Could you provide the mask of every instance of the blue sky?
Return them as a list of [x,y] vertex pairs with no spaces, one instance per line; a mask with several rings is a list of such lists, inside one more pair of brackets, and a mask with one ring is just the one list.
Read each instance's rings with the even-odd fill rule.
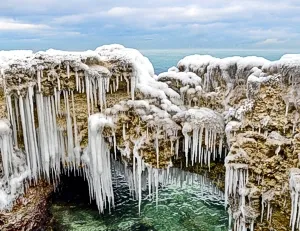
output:
[[80,50],[93,49],[103,44],[120,43],[126,46],[141,49],[182,48],[251,49],[266,49],[300,50],[300,0],[292,0],[279,1],[273,0],[143,0],[27,0],[2,0],[0,4],[0,49],[23,49],[44,50],[50,48],[69,50]]

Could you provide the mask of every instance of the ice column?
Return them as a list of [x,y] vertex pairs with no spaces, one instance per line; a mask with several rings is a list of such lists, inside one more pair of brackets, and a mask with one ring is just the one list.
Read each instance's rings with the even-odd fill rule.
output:
[[85,165],[85,173],[87,177],[90,189],[90,195],[91,199],[95,199],[100,212],[104,212],[104,210],[107,206],[106,198],[108,201],[108,206],[110,210],[111,205],[114,205],[114,198],[112,184],[111,172],[110,153],[110,149],[103,136],[102,137],[102,132],[105,126],[111,126],[113,125],[112,121],[107,119],[103,114],[97,113],[89,117],[88,124],[88,147],[83,156],[82,155],[82,160]]
[[291,207],[290,225],[292,229],[292,231],[296,230],[300,230],[300,205],[299,201],[300,183],[300,169],[294,168],[293,167],[290,171],[290,178],[289,183],[290,181],[291,199],[291,203],[292,209]]
[[226,169],[225,178],[225,206],[227,206],[229,198],[230,197],[234,197],[235,199],[237,195],[239,191],[243,189],[248,181],[248,166],[247,164],[233,163],[226,163],[225,165]]
[[13,151],[12,135],[12,131],[10,127],[10,124],[8,120],[3,119],[1,120],[0,121],[0,149],[1,153],[2,161],[4,172],[6,179],[13,173],[12,163]]

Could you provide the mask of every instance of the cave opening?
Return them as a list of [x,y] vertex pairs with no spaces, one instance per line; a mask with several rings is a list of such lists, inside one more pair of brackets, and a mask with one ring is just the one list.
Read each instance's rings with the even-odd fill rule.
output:
[[89,186],[83,175],[73,171],[63,173],[60,177],[60,181],[55,192],[52,197],[52,203],[51,210],[53,217],[53,230],[108,230],[112,231],[123,230],[140,231],[161,230],[221,230],[219,231],[227,230],[228,218],[227,212],[224,209],[224,196],[206,176],[200,174],[196,171],[192,172],[188,170],[186,171],[175,167],[170,169],[169,183],[164,185],[163,183],[166,177],[165,173],[161,172],[160,177],[158,200],[156,200],[155,190],[153,190],[153,194],[149,194],[148,188],[147,171],[143,175],[141,211],[139,215],[138,199],[137,201],[136,190],[132,184],[134,182],[132,172],[132,167],[126,167],[118,160],[112,160],[112,176],[115,206],[110,209],[106,208],[104,213],[99,213],[95,200],[90,200],[89,191]]

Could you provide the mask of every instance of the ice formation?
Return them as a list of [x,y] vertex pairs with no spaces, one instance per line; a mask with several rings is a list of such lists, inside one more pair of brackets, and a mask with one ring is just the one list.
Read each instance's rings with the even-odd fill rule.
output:
[[[294,145],[294,154],[288,153],[281,161],[298,155],[297,141],[300,100],[299,84],[300,80],[299,55],[285,55],[280,60],[272,62],[260,57],[233,57],[221,59],[203,55],[193,55],[184,58],[166,72],[155,76],[152,64],[136,50],[126,48],[120,45],[101,46],[94,51],[78,52],[68,52],[53,50],[42,52],[22,51],[0,52],[0,78],[7,110],[1,112],[0,129],[1,170],[0,191],[0,210],[11,208],[15,199],[27,188],[27,182],[37,182],[41,177],[56,183],[61,172],[73,172],[84,175],[88,180],[91,199],[95,199],[101,213],[106,208],[113,208],[114,201],[111,176],[112,154],[114,158],[121,157],[133,171],[124,171],[134,196],[141,202],[143,190],[148,187],[149,195],[157,194],[159,185],[163,185],[170,180],[172,172],[172,160],[183,155],[187,166],[197,163],[211,167],[211,161],[223,160],[224,154],[228,154],[225,160],[225,203],[230,209],[234,224],[235,230],[253,229],[257,215],[250,201],[251,195],[254,194],[253,179],[258,179],[258,184],[262,182],[265,173],[254,164],[268,156],[265,165],[282,157],[289,146]],[[271,221],[273,197],[281,186],[274,188],[275,192],[270,188],[255,191],[261,198],[261,219]],[[293,169],[290,179],[292,205],[291,226],[295,229],[299,229],[297,175]],[[263,147],[257,152],[258,158],[251,160],[250,147],[258,147],[263,142],[271,151],[262,156]],[[284,119],[276,115],[282,112],[282,104],[284,108]]]
[[[55,182],[61,172],[61,162],[67,170],[80,170],[80,166],[84,163],[85,174],[89,182],[91,198],[96,199],[100,211],[102,212],[107,202],[113,206],[113,195],[110,176],[110,167],[109,146],[102,136],[101,131],[102,119],[97,115],[92,114],[98,111],[103,111],[107,106],[106,94],[118,91],[120,82],[126,82],[127,93],[133,100],[135,91],[147,86],[146,94],[151,97],[160,96],[161,100],[168,98],[162,89],[167,90],[167,85],[157,83],[153,78],[154,72],[151,63],[136,50],[124,48],[120,45],[98,47],[95,51],[77,52],[68,52],[53,50],[35,53],[28,51],[22,51],[0,52],[0,64],[2,85],[4,89],[7,105],[8,118],[10,122],[1,119],[1,152],[3,171],[1,187],[7,194],[9,189],[4,182],[17,182],[14,177],[19,173],[13,167],[14,154],[18,147],[24,149],[25,153],[26,163],[23,167],[24,174],[18,178],[18,182],[26,178],[36,182],[42,177]],[[84,139],[78,128],[90,116],[89,125],[88,146],[85,150],[81,145]],[[77,114],[77,94],[86,94],[87,111],[83,117]],[[15,192],[11,191],[10,200],[2,193],[1,209],[7,208],[16,197]],[[130,71],[120,75],[110,74],[114,67],[108,66],[110,62],[115,63],[117,68],[125,68]],[[95,148],[95,142],[100,145],[101,149]]]
[[291,198],[291,202],[292,210],[291,208],[290,226],[292,229],[292,231],[300,229],[300,220],[299,201],[300,181],[300,169],[294,168],[290,170],[290,180]]
[[[217,155],[221,156],[223,147],[222,142],[223,142],[224,122],[223,117],[219,114],[210,109],[206,108],[201,108],[199,109],[190,109],[185,113],[184,118],[184,123],[182,128],[182,132],[184,136],[185,140],[184,144],[186,160],[186,166],[188,166],[189,154],[189,148],[191,151],[191,158],[192,166],[196,162],[204,163],[210,166],[211,156],[215,161]],[[219,141],[216,141],[218,137]]]
[[104,127],[113,127],[113,123],[102,114],[94,114],[89,117],[88,126],[89,132],[88,136],[89,138],[88,146],[83,155],[82,158],[84,166],[84,171],[89,184],[89,190],[91,199],[95,199],[98,206],[99,211],[103,212],[107,205],[106,206],[107,200],[109,209],[114,205],[114,199],[112,186],[111,173],[110,153],[110,149],[104,138],[102,134]]
[[1,180],[0,181],[0,210],[7,210],[12,208],[14,202],[18,197],[24,193],[25,189],[24,184],[24,180],[30,177],[30,172],[27,166],[24,154],[19,150],[13,147],[12,130],[9,121],[2,119],[4,120],[0,120],[0,147],[2,164],[0,167]]

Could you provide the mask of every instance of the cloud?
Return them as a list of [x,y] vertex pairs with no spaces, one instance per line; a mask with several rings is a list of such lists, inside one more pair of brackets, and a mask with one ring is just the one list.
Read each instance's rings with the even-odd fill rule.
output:
[[23,0],[7,0],[0,4],[0,14],[4,18],[0,18],[0,39],[10,36],[14,37],[13,33],[18,34],[17,38],[27,37],[18,31],[34,32],[37,38],[42,38],[45,44],[59,44],[60,47],[69,46],[68,40],[72,39],[75,45],[80,43],[88,44],[90,43],[79,38],[83,36],[97,44],[90,45],[95,46],[102,42],[109,43],[121,43],[133,45],[137,44],[148,45],[157,48],[167,45],[171,47],[218,47],[249,48],[257,46],[263,47],[270,46],[292,46],[296,47],[299,45],[300,31],[298,11],[300,11],[300,2],[296,0],[275,1],[271,0],[211,0],[207,1],[201,0],[149,0],[145,1],[135,0],[126,1],[122,0],[64,0],[28,0],[25,5]]
[[222,8],[204,8],[193,5],[188,6],[180,7],[154,7],[150,8],[122,7],[113,7],[109,9],[104,11],[100,11],[92,13],[73,14],[55,18],[53,23],[68,23],[81,22],[93,19],[105,19],[122,18],[122,20],[129,22],[134,22],[138,24],[154,24],[160,22],[203,22],[213,21],[219,19],[224,19],[232,17],[233,14],[240,13],[244,10],[242,6],[230,6]]
[[276,28],[277,27],[273,28],[265,29],[260,28],[248,29],[247,32],[245,31],[251,38],[256,39],[266,39],[271,38],[276,39],[295,38],[300,36],[300,32],[293,31],[293,30],[294,29],[285,27],[286,28]]
[[285,41],[277,39],[278,38],[269,38],[267,39],[266,39],[257,43],[257,45],[276,45],[284,43]]
[[0,31],[16,31],[23,30],[21,31],[35,30],[39,30],[50,29],[50,27],[46,25],[42,24],[38,24],[28,23],[18,21],[11,19],[3,18],[1,19],[0,17]]

